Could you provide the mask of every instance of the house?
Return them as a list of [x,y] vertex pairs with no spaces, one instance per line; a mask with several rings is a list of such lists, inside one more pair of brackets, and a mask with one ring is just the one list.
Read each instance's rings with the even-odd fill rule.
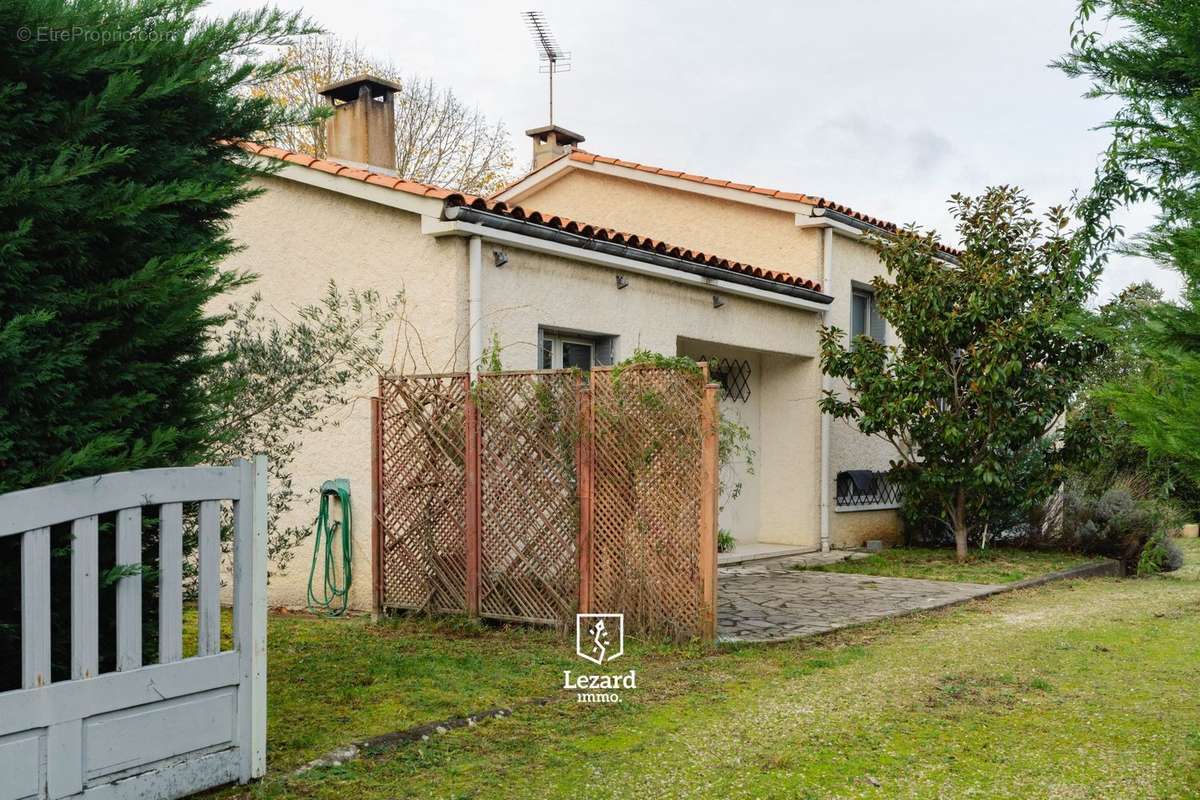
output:
[[[395,368],[409,373],[476,370],[488,344],[499,341],[504,368],[526,370],[614,363],[639,348],[706,359],[725,389],[722,409],[747,426],[756,455],[753,472],[728,476],[744,488],[721,512],[721,525],[735,535],[738,553],[793,552],[862,545],[865,539],[892,538],[898,529],[894,503],[837,507],[835,480],[841,470],[884,470],[889,446],[821,416],[816,402],[828,384],[819,369],[818,330],[823,323],[886,339],[891,335],[871,306],[870,279],[882,269],[874,252],[860,240],[865,232],[887,233],[894,226],[818,198],[715,180],[595,155],[577,148],[583,138],[557,126],[534,129],[534,171],[492,198],[474,197],[402,179],[385,166],[393,163],[393,83],[364,75],[323,89],[334,109],[329,125],[327,160],[258,145],[242,145],[249,157],[278,169],[258,179],[266,191],[239,210],[230,234],[245,247],[229,265],[261,276],[251,288],[280,312],[318,300],[331,277],[344,289],[374,288],[385,296],[404,291],[406,326],[397,335]],[[371,424],[368,403],[356,403],[339,426],[307,438],[293,473],[298,487],[315,487],[333,477],[349,477],[355,502],[355,576],[370,576]],[[308,558],[302,557],[272,583],[272,603],[303,605]],[[350,599],[357,608],[370,607],[370,581],[359,578]],[[304,525],[315,516],[315,501],[294,510],[290,524]],[[373,379],[364,377],[359,394],[374,394]]]

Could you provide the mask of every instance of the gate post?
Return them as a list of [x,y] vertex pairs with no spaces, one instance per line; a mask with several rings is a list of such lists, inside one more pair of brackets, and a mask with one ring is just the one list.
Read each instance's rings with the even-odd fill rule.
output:
[[719,482],[719,415],[717,401],[718,384],[709,383],[704,386],[701,411],[701,424],[702,428],[699,556],[702,607],[701,624],[701,635],[704,640],[713,641],[716,636],[717,598],[717,549]]
[[480,459],[481,435],[479,412],[473,396],[470,376],[466,375],[462,378],[465,383],[465,482],[464,491],[465,513],[466,611],[470,616],[478,616],[480,612],[481,487]]
[[267,570],[266,518],[267,512],[267,461],[265,455],[256,455],[253,461],[238,459],[234,462],[239,468],[239,496],[234,505],[234,633],[240,664],[241,680],[238,690],[237,707],[239,731],[237,737],[241,757],[239,775],[240,783],[264,776],[266,770]]
[[592,396],[590,386],[583,385],[578,392],[579,434],[577,449],[577,492],[579,504],[579,530],[577,549],[579,576],[578,596],[579,613],[589,613],[593,611],[593,577],[592,548],[594,448],[594,420]]

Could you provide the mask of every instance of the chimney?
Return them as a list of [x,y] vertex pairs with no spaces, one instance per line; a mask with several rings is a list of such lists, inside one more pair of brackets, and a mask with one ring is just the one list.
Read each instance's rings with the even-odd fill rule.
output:
[[335,111],[326,121],[326,151],[329,158],[348,165],[394,175],[396,163],[394,94],[402,89],[397,83],[370,75],[364,74],[326,85],[317,91],[326,98]]
[[585,141],[583,136],[555,125],[547,125],[525,131],[527,136],[533,139],[533,158],[531,170],[536,170],[559,157],[568,153],[579,143]]

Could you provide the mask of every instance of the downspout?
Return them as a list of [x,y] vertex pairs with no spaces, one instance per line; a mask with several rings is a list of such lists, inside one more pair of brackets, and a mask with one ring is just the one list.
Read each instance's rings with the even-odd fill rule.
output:
[[468,294],[469,354],[469,372],[472,380],[476,377],[483,357],[482,298],[482,241],[480,236],[471,236],[468,241],[469,281]]
[[[822,552],[830,552],[830,504],[831,486],[830,461],[831,416],[822,412],[820,426],[820,543]],[[834,232],[832,227],[824,227],[823,232],[823,271],[822,288],[827,292],[831,292],[833,280],[833,244]],[[832,390],[833,384],[831,376],[822,373],[822,392]],[[822,313],[823,324],[827,326],[831,323],[831,311],[828,306]]]

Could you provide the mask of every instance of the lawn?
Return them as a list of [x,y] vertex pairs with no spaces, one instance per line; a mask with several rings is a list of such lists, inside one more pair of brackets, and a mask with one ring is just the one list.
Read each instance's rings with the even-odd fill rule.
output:
[[[576,704],[561,688],[562,669],[581,670],[571,644],[551,632],[405,620],[374,627],[362,620],[322,621],[302,616],[273,616],[271,623],[269,776],[249,792],[260,798],[674,798],[963,797],[1159,798],[1200,796],[1200,706],[1196,642],[1200,640],[1200,572],[1186,574],[1151,579],[1070,581],[810,639],[781,644],[676,650],[637,644],[611,671],[638,670],[638,686],[614,706]],[[350,739],[532,697],[558,697],[559,702],[517,708],[516,714],[346,763],[289,777],[289,768]],[[1200,561],[1200,542],[1186,542],[1190,566]]]
[[831,564],[794,568],[818,571],[990,584],[1010,583],[1064,569],[1097,559],[1062,552],[1043,552],[1003,548],[970,551],[968,560],[959,565],[951,548],[895,547],[860,559],[851,559]]

